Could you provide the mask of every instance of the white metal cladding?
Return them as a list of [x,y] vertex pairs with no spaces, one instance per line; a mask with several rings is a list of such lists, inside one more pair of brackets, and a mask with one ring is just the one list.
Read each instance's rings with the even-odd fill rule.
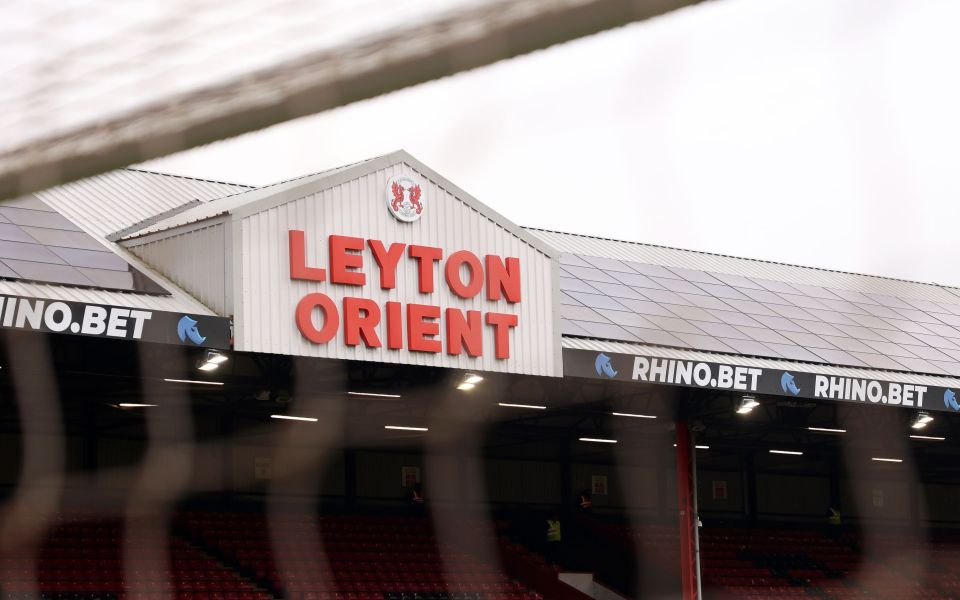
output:
[[957,303],[960,298],[960,290],[944,286],[799,266],[665,247],[529,228],[524,229],[561,252],[633,261],[642,263],[759,278],[769,280],[812,285],[861,292],[882,294],[939,302]]
[[149,265],[165,274],[176,284],[221,316],[230,316],[232,308],[228,295],[230,274],[228,269],[234,266],[227,264],[226,258],[228,238],[226,220],[222,218],[206,222],[200,227],[177,231],[172,235],[157,237],[150,236],[137,238],[123,245]]
[[[555,306],[555,260],[508,230],[508,224],[495,222],[433,181],[429,173],[416,171],[406,164],[399,163],[367,172],[341,184],[239,218],[234,223],[234,258],[239,276],[235,280],[236,346],[238,350],[467,369],[557,376],[561,374],[558,325]],[[294,313],[297,302],[310,292],[325,292],[339,307],[344,296],[363,296],[383,305],[388,300],[519,314],[519,324],[511,334],[511,359],[498,361],[493,355],[493,334],[484,327],[484,356],[476,358],[427,353],[345,346],[341,333],[327,345],[314,345],[302,337],[295,324]],[[483,295],[465,301],[447,290],[442,270],[435,267],[436,292],[429,296],[418,293],[415,263],[404,256],[397,270],[397,289],[386,292],[378,286],[378,271],[366,252],[364,267],[369,282],[363,288],[289,280],[288,230],[305,229],[307,265],[327,265],[327,235],[338,234],[444,248],[444,256],[464,248],[478,255],[492,254],[517,257],[521,260],[522,300],[517,304],[487,302]],[[418,176],[422,184],[425,214],[415,223],[401,223],[388,212],[384,195],[389,177],[401,174]],[[386,337],[382,323],[379,335]]]
[[882,380],[888,380],[892,378],[905,383],[934,386],[951,387],[960,387],[960,379],[918,374],[907,372],[834,366],[825,364],[816,364],[776,359],[759,358],[702,351],[679,349],[648,345],[583,338],[562,337],[562,347],[564,348],[659,357],[672,359],[720,363],[734,365],[823,374],[827,375]]
[[203,202],[249,190],[249,186],[204,180],[129,169],[123,169],[53,188],[35,194],[41,199],[84,230],[101,238],[140,222],[195,200]]

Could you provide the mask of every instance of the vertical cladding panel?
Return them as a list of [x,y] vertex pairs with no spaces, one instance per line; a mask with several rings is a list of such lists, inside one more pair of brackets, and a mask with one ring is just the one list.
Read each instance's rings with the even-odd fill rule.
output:
[[[560,339],[553,325],[551,259],[408,166],[399,164],[238,219],[242,278],[235,293],[243,297],[237,308],[237,349],[250,351],[543,375],[560,375],[560,365],[555,352]],[[440,322],[444,351],[437,354],[346,346],[343,341],[342,323],[336,339],[325,345],[314,345],[301,336],[294,322],[295,306],[300,299],[313,291],[327,294],[339,308],[346,296],[372,298],[383,311],[387,300],[472,310],[513,313],[519,316],[519,325],[511,334],[511,358],[507,361],[495,359],[493,330],[484,325],[482,357],[446,355],[443,318]],[[306,264],[328,268],[327,236],[335,234],[382,240],[387,245],[394,242],[442,247],[445,258],[455,250],[468,249],[482,259],[485,254],[519,257],[522,271],[521,303],[512,305],[504,300],[490,302],[485,299],[485,288],[476,298],[460,299],[446,287],[442,263],[434,266],[435,293],[422,295],[417,288],[416,263],[404,255],[397,268],[397,287],[389,291],[379,287],[379,271],[367,249],[363,254],[367,285],[360,287],[289,280],[288,233],[290,229],[306,230]],[[390,176],[415,174],[423,183],[426,212],[420,220],[405,224],[393,218],[386,207],[385,190]],[[377,331],[385,345],[385,328],[382,322]]]
[[228,315],[231,311],[226,295],[227,277],[225,259],[227,243],[224,223],[220,222],[213,225],[162,238],[147,238],[125,245],[130,251],[220,315]]

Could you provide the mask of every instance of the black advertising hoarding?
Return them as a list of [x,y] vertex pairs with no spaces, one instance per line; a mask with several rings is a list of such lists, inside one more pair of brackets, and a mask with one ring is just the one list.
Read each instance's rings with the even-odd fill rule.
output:
[[960,408],[960,387],[950,388],[897,381],[895,373],[883,380],[788,370],[649,356],[612,353],[574,349],[563,349],[564,376],[641,383],[657,384],[746,393],[782,396],[790,398],[850,402],[918,408],[929,411],[959,412]]
[[222,317],[170,312],[68,301],[10,296],[0,296],[0,328],[77,335],[91,337],[151,342],[220,349],[231,349],[231,320]]

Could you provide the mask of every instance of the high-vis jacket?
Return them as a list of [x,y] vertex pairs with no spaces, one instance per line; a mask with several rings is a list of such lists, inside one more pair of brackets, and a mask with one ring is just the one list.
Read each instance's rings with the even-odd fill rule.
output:
[[546,538],[548,542],[561,542],[561,526],[560,521],[552,519],[548,519],[547,522],[548,526],[547,531]]

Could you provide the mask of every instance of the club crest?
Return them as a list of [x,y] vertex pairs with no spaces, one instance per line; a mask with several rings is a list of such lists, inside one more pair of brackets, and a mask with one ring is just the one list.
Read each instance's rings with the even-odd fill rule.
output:
[[419,181],[407,176],[393,176],[388,183],[386,191],[386,197],[388,208],[395,218],[401,221],[410,222],[418,220],[422,215],[424,208],[424,201],[422,197],[422,189]]

